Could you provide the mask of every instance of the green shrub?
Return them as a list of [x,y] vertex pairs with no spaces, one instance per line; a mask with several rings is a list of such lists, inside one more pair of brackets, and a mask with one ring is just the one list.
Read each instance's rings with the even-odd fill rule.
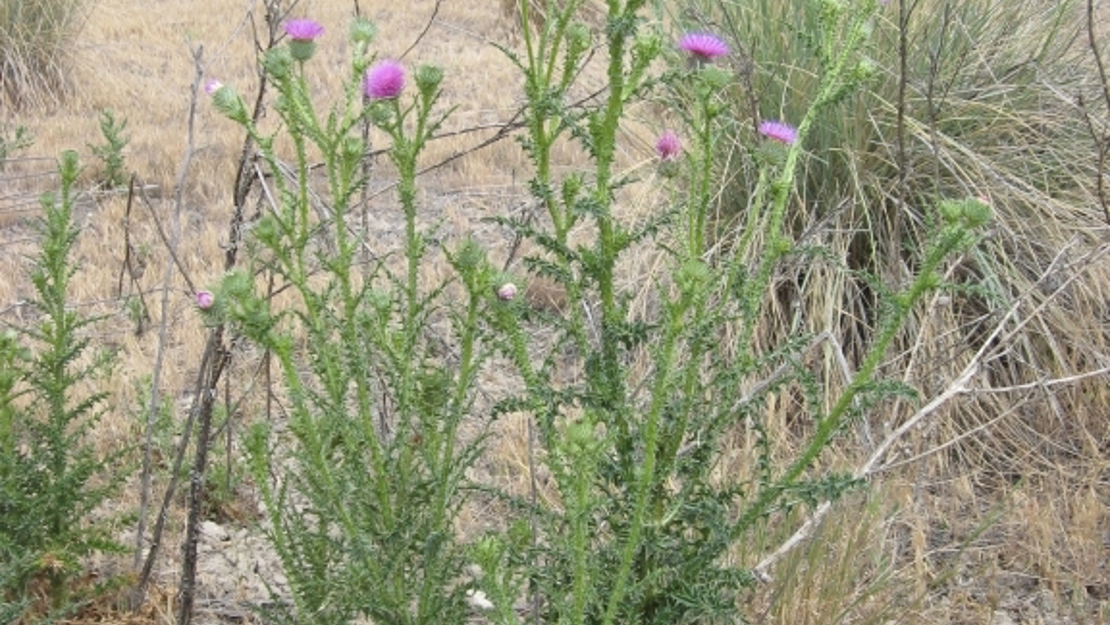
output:
[[[303,37],[266,53],[264,67],[280,96],[274,109],[284,123],[272,134],[265,134],[250,120],[243,101],[231,86],[209,83],[215,107],[249,131],[270,171],[282,171],[274,148],[278,135],[296,150],[295,179],[274,178],[277,202],[252,228],[250,268],[228,273],[218,289],[197,293],[197,304],[211,323],[227,323],[271,352],[287,396],[288,429],[256,423],[247,436],[251,473],[267,513],[265,528],[281,560],[292,594],[269,617],[303,623],[348,623],[361,616],[379,623],[459,623],[465,619],[464,550],[454,528],[466,493],[466,472],[480,452],[480,440],[463,440],[460,429],[473,407],[477,369],[490,350],[481,343],[483,310],[493,300],[488,263],[474,243],[447,253],[460,288],[445,282],[424,287],[417,277],[430,252],[430,237],[417,222],[416,171],[422,150],[443,119],[436,109],[442,72],[433,67],[420,67],[413,77],[419,93],[398,97],[405,71],[395,62],[383,61],[371,68],[373,26],[361,19],[352,28],[353,67],[345,98],[324,116],[310,94],[304,74],[325,69],[310,61],[321,26],[294,19],[286,29]],[[405,248],[362,265],[364,240],[353,230],[355,201],[365,182],[361,169],[367,146],[358,129],[369,122],[392,141],[390,156],[400,176],[398,220],[404,222]],[[327,218],[319,221],[310,206],[310,187],[320,180],[309,172],[309,151],[325,158]],[[295,297],[293,307],[279,314],[256,288],[255,275],[264,271]],[[433,319],[445,310],[449,319],[448,340],[460,350],[445,362],[431,333]],[[378,77],[361,86],[364,71]]]
[[123,151],[129,142],[130,138],[123,134],[127,126],[127,118],[117,120],[114,112],[109,109],[101,112],[99,120],[99,124],[104,143],[100,145],[89,145],[90,149],[95,156],[101,160],[104,170],[100,177],[101,183],[108,189],[119,188],[127,184],[128,178]]
[[73,223],[74,183],[79,173],[76,152],[66,152],[60,161],[61,195],[46,194],[41,202],[45,215],[39,226],[43,244],[31,275],[37,296],[32,303],[41,320],[34,328],[9,330],[0,339],[0,528],[0,601],[13,611],[46,589],[51,611],[65,609],[73,599],[69,582],[80,569],[82,556],[116,548],[102,525],[85,525],[86,516],[98,507],[119,485],[124,477],[114,465],[120,456],[102,457],[87,438],[99,418],[106,393],[78,391],[85,382],[100,382],[110,369],[111,354],[90,354],[87,331],[96,320],[78,315],[68,304],[69,281],[76,269],[70,256],[78,233]]
[[[549,2],[548,20],[537,37],[524,30],[524,53],[511,56],[525,76],[527,134],[522,141],[536,168],[530,187],[546,218],[535,221],[501,220],[542,251],[524,259],[530,273],[559,283],[568,297],[564,314],[540,317],[521,305],[501,310],[496,323],[527,390],[501,404],[504,411],[525,411],[534,418],[540,462],[550,473],[545,490],[559,494],[557,507],[514,500],[532,518],[533,542],[525,548],[492,534],[477,551],[483,569],[495,571],[482,589],[501,606],[528,587],[543,622],[606,625],[625,622],[661,625],[740,622],[748,616],[737,597],[755,580],[747,562],[735,555],[768,527],[791,522],[791,512],[836,499],[859,482],[851,475],[831,470],[823,461],[830,444],[887,398],[915,395],[915,390],[882,377],[880,364],[921,298],[943,286],[942,267],[952,255],[971,249],[991,210],[976,199],[940,202],[911,275],[888,288],[873,334],[844,386],[828,384],[836,370],[812,363],[808,353],[822,328],[795,331],[766,341],[757,332],[774,309],[768,299],[782,271],[823,253],[798,241],[790,217],[811,141],[830,112],[864,84],[865,51],[878,7],[862,1],[837,11],[813,11],[814,51],[824,59],[792,125],[741,126],[726,94],[735,88],[735,74],[726,70],[728,48],[710,33],[687,33],[674,51],[668,39],[639,22],[646,2],[610,2],[605,40],[608,86],[597,107],[579,111],[568,97],[590,42],[588,32],[575,25],[574,2],[557,12]],[[663,134],[658,144],[661,179],[669,181],[671,204],[639,222],[622,218],[618,210],[628,179],[618,175],[615,159],[626,106],[654,88],[668,96],[670,119],[687,148],[675,151],[673,137]],[[714,214],[722,170],[714,160],[739,136],[753,161],[744,196],[749,201],[743,227],[725,248],[713,245]],[[649,304],[636,309],[618,280],[620,266],[640,245],[654,248],[660,270],[642,290]],[[785,395],[801,425],[785,455],[774,444],[784,436],[766,422],[767,404]],[[561,136],[571,137],[594,165],[585,172],[559,176],[552,164],[554,146]],[[526,576],[501,583],[513,559],[530,561]],[[656,77],[649,69],[658,57],[670,59],[670,72]],[[752,441],[741,458],[731,438],[739,432]],[[500,623],[522,622],[505,613]]]

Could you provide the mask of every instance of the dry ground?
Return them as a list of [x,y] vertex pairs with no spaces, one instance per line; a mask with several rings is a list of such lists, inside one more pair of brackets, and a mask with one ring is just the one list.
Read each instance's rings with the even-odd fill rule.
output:
[[[48,160],[24,160],[0,175],[0,316],[6,322],[27,322],[26,254],[35,245],[23,219],[35,214],[34,196],[52,185],[50,156],[69,148],[81,150],[90,186],[99,172],[86,144],[99,144],[97,114],[105,108],[128,120],[127,165],[148,188],[149,207],[135,201],[128,216],[125,193],[94,193],[82,203],[83,236],[77,253],[81,267],[73,296],[86,312],[110,315],[98,340],[120,351],[110,410],[98,431],[104,446],[138,439],[159,344],[158,320],[167,319],[169,329],[159,387],[171,400],[175,419],[182,416],[207,334],[194,313],[186,282],[174,271],[165,309],[160,291],[168,260],[153,217],[155,213],[170,237],[180,227],[179,259],[197,287],[214,282],[221,272],[235,162],[242,134],[201,100],[197,109],[193,161],[181,178],[194,73],[190,51],[203,48],[204,73],[252,94],[256,77],[249,16],[260,20],[261,3],[223,0],[97,0],[77,47],[73,91],[61,106],[18,113],[0,109],[0,125],[26,124],[37,139],[29,153]],[[1013,443],[1028,473],[1008,479],[985,467],[980,473],[950,470],[967,459],[940,453],[877,482],[873,495],[849,498],[831,514],[813,540],[782,565],[779,584],[750,598],[756,623],[888,622],[953,623],[1104,623],[1110,620],[1110,493],[1107,430],[1074,426],[1108,421],[1104,415],[1044,414],[1048,427],[1035,434],[1058,454],[1025,448],[1027,439]],[[403,57],[407,65],[432,61],[446,68],[445,97],[458,108],[448,126],[461,129],[507,121],[519,105],[519,78],[491,41],[513,45],[513,27],[496,2],[415,0],[407,3],[361,0],[357,5],[380,26],[379,48],[383,56]],[[527,164],[513,142],[506,140],[436,171],[424,179],[425,220],[444,222],[452,234],[476,233],[503,257],[508,241],[480,217],[523,207]],[[335,92],[345,68],[345,30],[353,2],[302,0],[294,14],[313,17],[327,26],[312,78],[320,93]],[[220,551],[260,549],[249,533],[253,504],[244,492],[216,511],[204,552],[249,568],[258,564]],[[496,448],[498,467],[522,480],[521,434],[510,429]],[[626,137],[623,165],[634,169],[650,157],[647,131],[634,126]],[[368,227],[384,242],[397,231],[387,192],[377,201]],[[481,132],[437,142],[428,158],[432,163],[478,143]],[[156,595],[145,620],[167,622],[172,614],[172,593]],[[172,589],[178,556],[171,544],[159,564],[163,584]],[[635,191],[624,209],[631,215],[651,207],[656,199]],[[115,502],[121,509],[138,505],[134,487]],[[135,262],[134,278],[120,279],[126,254]],[[140,292],[153,324],[134,313]],[[182,519],[175,515],[168,535],[180,536]],[[415,49],[408,48],[431,19],[431,25]],[[1085,403],[1095,413],[1106,393]],[[385,170],[375,181],[383,190],[390,180]],[[180,211],[172,200],[182,178]],[[217,567],[209,584],[230,573]],[[960,454],[998,448],[985,443]],[[252,384],[248,365],[236,373]],[[101,622],[123,618],[100,613]],[[650,257],[635,263],[650,268]],[[172,436],[162,443],[167,455]],[[784,537],[765,537],[773,545]]]

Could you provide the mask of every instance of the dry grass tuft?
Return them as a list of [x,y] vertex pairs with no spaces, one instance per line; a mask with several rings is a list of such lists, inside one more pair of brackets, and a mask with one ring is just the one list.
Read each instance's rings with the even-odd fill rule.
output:
[[81,30],[92,7],[82,0],[25,0],[0,2],[0,104],[16,109],[57,105],[72,89],[70,71],[75,55],[72,43]]

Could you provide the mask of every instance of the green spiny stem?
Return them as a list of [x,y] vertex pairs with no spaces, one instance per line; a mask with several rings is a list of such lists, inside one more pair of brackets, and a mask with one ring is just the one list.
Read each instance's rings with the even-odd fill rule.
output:
[[871,348],[852,380],[827,415],[820,419],[813,437],[802,452],[773,486],[762,491],[756,501],[747,509],[734,526],[732,534],[733,539],[769,510],[783,492],[792,487],[829,443],[842,424],[845,415],[861,391],[870,384],[891,343],[903,327],[906,317],[919,299],[936,285],[935,271],[943,259],[966,240],[961,233],[941,233],[942,240],[927,255],[915,280],[909,288],[895,297],[894,311],[884,324],[881,334]]
[[683,294],[680,301],[672,310],[655,368],[656,375],[660,377],[655,383],[643,433],[644,456],[636,477],[636,498],[634,510],[615,580],[602,621],[603,625],[613,625],[626,594],[633,563],[640,548],[641,537],[650,500],[656,479],[656,464],[659,451],[658,438],[660,420],[671,391],[670,376],[674,363],[676,345],[685,328],[685,314],[691,302],[688,294]]
[[769,284],[776,263],[790,251],[791,243],[782,232],[787,205],[793,189],[798,160],[801,156],[805,138],[811,126],[842,88],[848,64],[854,57],[864,37],[862,18],[854,23],[849,36],[832,66],[822,80],[819,92],[797,129],[795,142],[789,147],[784,163],[776,180],[771,183],[772,202],[768,227],[766,248],[761,256],[755,277],[745,290],[743,306],[745,310],[741,344],[750,345],[755,328],[756,311]]
[[[554,31],[548,45],[550,52],[544,73],[543,84],[551,85],[558,62],[558,54],[563,44],[567,28],[570,22],[570,17],[576,13],[582,0],[571,0],[567,5],[558,11]],[[558,6],[554,3],[549,3],[549,9],[552,4]]]
[[[281,218],[286,221],[285,226],[290,229],[292,238],[288,250],[280,250],[278,258],[284,265],[284,276],[302,293],[307,289],[308,267],[305,255],[306,249],[304,236],[305,226],[298,223],[307,217],[307,213],[303,213],[295,207],[285,211],[285,198],[289,196],[288,185],[284,176],[274,174],[273,178],[282,212]],[[269,169],[276,174],[281,169],[272,148],[272,138],[261,135],[252,121],[246,121],[246,130],[256,144],[260,146],[262,155]],[[286,254],[290,249],[294,253],[291,259]]]
[[482,295],[473,287],[469,289],[466,318],[463,328],[457,378],[447,426],[444,436],[446,446],[442,456],[446,465],[441,476],[440,491],[441,496],[436,512],[436,526],[440,527],[446,524],[446,513],[449,508],[451,492],[448,483],[450,477],[449,464],[454,456],[454,447],[457,429],[465,418],[468,399],[468,393],[473,386],[473,380],[477,363],[476,348],[479,331],[479,317]]
[[699,170],[698,186],[691,213],[691,230],[688,243],[690,251],[690,258],[700,258],[704,250],[706,218],[711,200],[710,186],[714,153],[714,143],[712,135],[712,117],[709,110],[709,95],[701,103],[701,123],[698,127],[698,136],[700,148],[700,159],[697,165]]
[[[597,382],[597,394],[602,400],[604,410],[615,423],[622,441],[629,441],[630,432],[625,411],[625,390],[620,361],[620,339],[616,330],[623,325],[623,312],[616,302],[614,275],[617,256],[616,228],[611,212],[613,199],[611,191],[616,135],[624,105],[625,75],[624,61],[625,49],[625,34],[618,31],[612,33],[609,40],[608,76],[610,84],[604,115],[594,136],[596,159],[596,193],[599,260],[596,273],[601,307],[601,372]],[[618,0],[609,0],[609,23],[614,24],[624,17]],[[624,457],[622,464],[630,466],[628,459]]]

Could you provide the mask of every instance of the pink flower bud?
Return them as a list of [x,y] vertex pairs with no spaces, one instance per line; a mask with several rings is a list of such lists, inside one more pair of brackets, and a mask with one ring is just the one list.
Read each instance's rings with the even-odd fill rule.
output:
[[681,155],[682,149],[681,141],[675,132],[668,130],[661,135],[656,143],[656,151],[661,161],[670,161],[675,160]]
[[214,303],[214,296],[210,291],[202,290],[195,293],[196,306],[202,310],[206,310],[212,307]]
[[497,289],[496,293],[498,298],[504,301],[509,301],[514,299],[517,293],[517,287],[512,283],[505,283]]

